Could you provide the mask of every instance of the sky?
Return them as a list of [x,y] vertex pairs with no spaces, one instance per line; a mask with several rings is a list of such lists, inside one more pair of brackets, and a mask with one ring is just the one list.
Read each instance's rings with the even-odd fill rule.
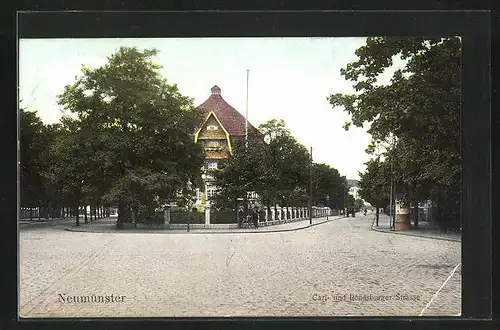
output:
[[[122,46],[134,46],[140,49],[158,48],[159,54],[152,59],[163,67],[159,71],[170,84],[176,84],[182,94],[194,98],[195,107],[205,101],[210,95],[211,86],[218,85],[225,100],[245,116],[247,88],[247,70],[249,70],[248,95],[248,105],[249,121],[255,126],[273,118],[284,119],[287,126],[298,141],[308,148],[313,147],[313,161],[320,163],[325,163],[335,168],[349,179],[359,179],[358,172],[365,169],[364,163],[371,157],[364,152],[370,141],[370,136],[366,131],[368,124],[363,128],[351,127],[347,132],[341,127],[350,116],[340,108],[332,108],[327,99],[332,93],[353,93],[352,85],[339,73],[347,64],[356,60],[355,50],[365,44],[366,38],[170,38],[166,39],[29,39],[19,40],[19,92],[20,106],[32,110],[37,110],[40,118],[46,123],[56,123],[62,115],[61,108],[57,103],[58,95],[81,74],[81,65],[95,68],[107,63],[107,58]],[[389,80],[391,73],[387,72],[380,81]]]

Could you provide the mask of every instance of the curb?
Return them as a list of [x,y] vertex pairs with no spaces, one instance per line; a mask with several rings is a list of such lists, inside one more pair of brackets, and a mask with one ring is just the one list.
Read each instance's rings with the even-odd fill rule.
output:
[[382,229],[380,229],[373,227],[373,222],[369,230],[371,230],[382,233],[409,236],[420,238],[424,238],[431,239],[448,241],[457,242],[462,242],[462,240],[453,239],[449,238],[432,236],[424,235],[417,235],[410,233],[405,232],[389,231]]
[[296,231],[305,229],[326,223],[331,221],[341,219],[345,217],[336,217],[330,219],[300,227],[287,229],[267,230],[235,230],[231,231],[223,230],[217,231],[213,230],[213,231],[202,229],[194,229],[189,232],[185,230],[138,230],[131,231],[127,230],[120,231],[114,230],[84,230],[77,228],[73,228],[67,227],[63,230],[73,232],[100,233],[125,233],[138,234],[145,233],[152,234],[150,233],[157,234],[203,234],[207,235],[212,234],[245,234],[250,233],[255,234],[266,233],[285,232]]

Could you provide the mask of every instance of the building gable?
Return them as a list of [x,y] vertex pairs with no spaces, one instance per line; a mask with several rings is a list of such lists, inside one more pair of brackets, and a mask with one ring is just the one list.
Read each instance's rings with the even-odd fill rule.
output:
[[197,143],[201,140],[224,140],[226,141],[229,153],[232,153],[231,143],[229,134],[220,121],[214,111],[210,111],[205,120],[199,129],[195,134],[195,143]]
[[200,130],[198,134],[198,139],[226,139],[226,134],[221,124],[218,122],[213,114],[210,114],[206,119]]

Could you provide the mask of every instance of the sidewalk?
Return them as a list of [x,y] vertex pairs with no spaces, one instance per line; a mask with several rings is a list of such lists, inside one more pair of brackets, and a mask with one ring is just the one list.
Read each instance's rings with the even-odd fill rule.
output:
[[380,232],[394,234],[411,236],[452,241],[461,242],[461,233],[456,233],[444,232],[432,226],[432,224],[428,222],[420,222],[417,229],[400,230],[392,231],[390,229],[390,219],[388,215],[384,214],[379,214],[379,225],[380,226],[376,227],[375,215],[373,215],[373,221],[370,228],[372,230]]
[[87,224],[81,224],[79,227],[73,226],[65,228],[66,231],[81,232],[106,233],[146,233],[169,234],[217,234],[240,233],[266,233],[279,232],[294,231],[304,229],[325,223],[331,221],[343,218],[343,216],[329,216],[327,221],[326,217],[312,219],[312,226],[310,223],[309,219],[286,223],[277,225],[246,229],[237,228],[233,229],[192,229],[188,232],[184,229],[116,229],[116,218],[108,218],[97,220],[94,222]]
[[[21,219],[19,221],[19,227],[25,229],[30,228],[45,227],[68,226],[74,226],[76,222],[76,217],[68,217],[66,218],[52,218],[48,219],[42,218],[41,220],[35,219],[31,220]],[[96,221],[105,220],[103,219],[90,221],[88,218],[88,225],[92,224]],[[85,225],[83,217],[80,217],[80,223],[82,226]]]

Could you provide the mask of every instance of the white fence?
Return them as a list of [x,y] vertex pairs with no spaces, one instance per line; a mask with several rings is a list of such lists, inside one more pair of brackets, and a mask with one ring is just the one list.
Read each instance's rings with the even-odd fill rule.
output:
[[[272,225],[285,223],[307,219],[310,218],[309,209],[305,207],[278,207],[271,207],[269,214],[267,208],[263,209],[259,214],[258,224],[262,226]],[[210,205],[205,205],[205,224],[190,224],[191,228],[237,228],[237,223],[223,224],[211,224],[210,219],[211,214],[210,211]],[[318,207],[312,206],[312,217],[314,218],[338,215],[338,211],[325,207]],[[170,212],[167,208],[165,212],[165,223],[171,228],[186,228],[187,224],[170,224]]]
[[24,219],[22,220],[29,219],[30,219],[30,212],[32,218],[38,218],[39,216],[39,209],[38,207],[32,208],[25,207],[21,207],[20,210],[19,219]]

